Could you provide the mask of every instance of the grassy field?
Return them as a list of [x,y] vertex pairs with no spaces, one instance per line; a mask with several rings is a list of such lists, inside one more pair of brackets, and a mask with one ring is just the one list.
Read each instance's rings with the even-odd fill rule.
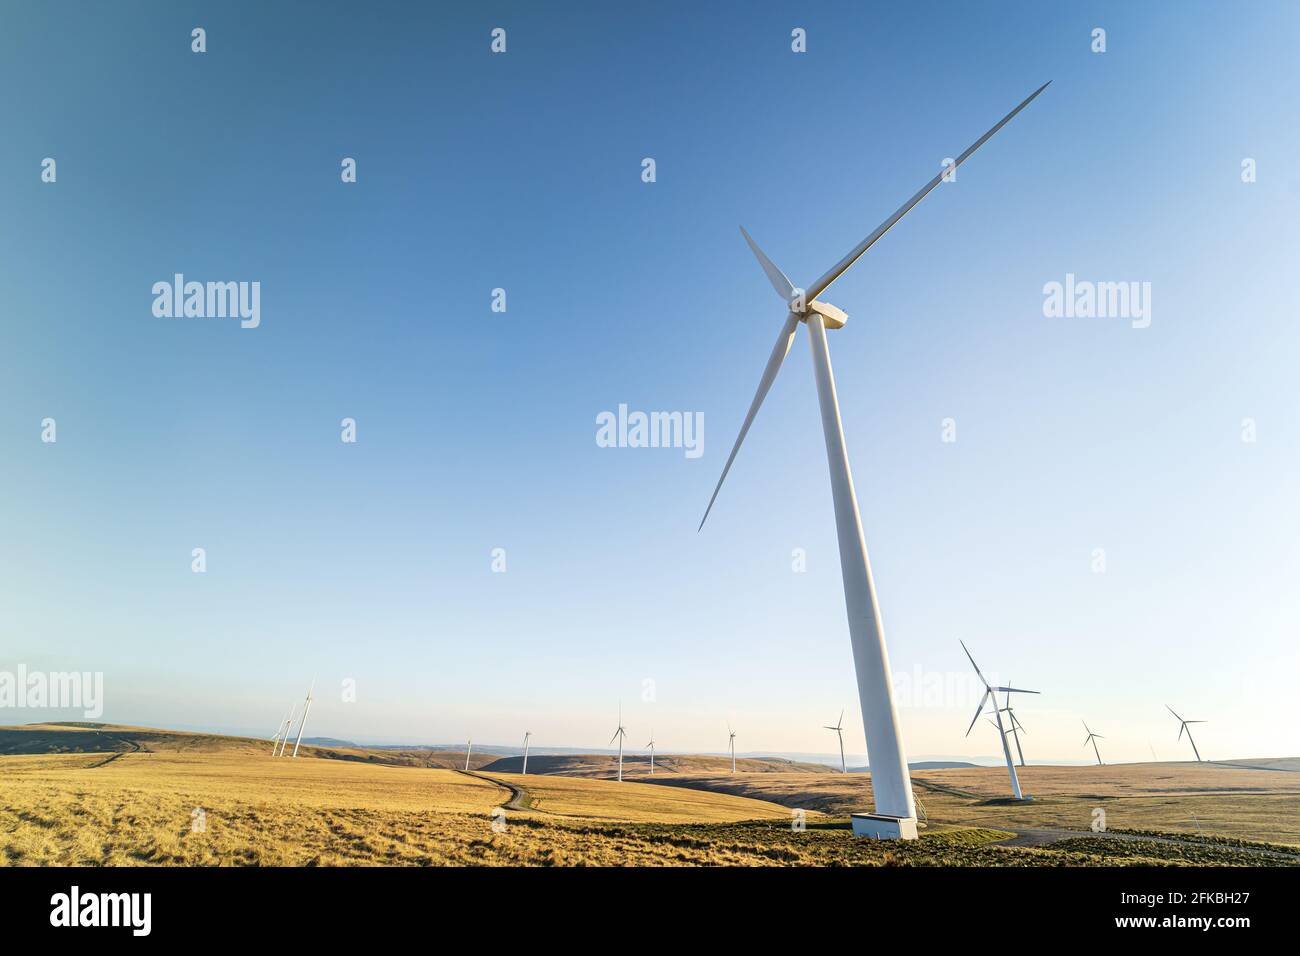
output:
[[[509,785],[455,771],[301,758],[294,760],[220,750],[207,753],[187,751],[13,756],[0,758],[0,860],[12,864],[238,864],[453,863],[480,862],[481,836],[498,837],[491,831],[492,813],[514,795]],[[763,819],[789,821],[789,810],[772,804],[703,791],[670,792],[646,785],[531,775],[527,804],[536,808],[508,814],[517,819],[534,817],[557,821],[622,821],[673,825]],[[194,809],[202,810],[205,833],[193,832]],[[572,842],[571,831],[559,829],[560,840]],[[502,850],[501,862],[516,858],[516,852]]]
[[[1022,775],[1031,803],[1005,801],[1005,771],[993,767],[916,772],[915,782],[929,819],[918,842],[902,844],[853,839],[847,827],[846,813],[872,805],[867,775],[782,770],[639,774],[625,783],[595,777],[450,770],[349,759],[272,759],[263,741],[118,728],[63,730],[36,726],[27,741],[8,739],[9,749],[43,747],[53,752],[0,756],[0,863],[11,865],[859,865],[1292,865],[1300,855],[1279,855],[1285,844],[1300,846],[1300,777],[1283,761],[1258,762],[1261,769],[1234,764],[1158,764],[1105,767],[1030,767]],[[1151,831],[1110,840],[1079,833],[1040,834],[1036,830],[1087,831],[1095,806],[1105,807],[1109,830]],[[101,752],[81,752],[88,732],[115,745]],[[804,809],[806,829],[794,826],[791,808]],[[698,769],[689,757],[679,766]]]
[[[913,772],[914,788],[930,820],[941,823],[982,826],[1089,830],[1097,806],[1105,810],[1107,827],[1217,836],[1300,846],[1300,773],[1271,769],[1250,769],[1236,764],[1150,763],[1106,766],[1029,767],[1019,770],[1023,789],[1036,799],[1018,804],[1005,799],[1009,790],[1005,768],[959,768]],[[873,806],[869,775],[723,774],[656,776],[656,784],[712,790],[832,814],[844,814]],[[1273,760],[1269,767],[1287,763]]]
[[787,825],[792,820],[792,812],[787,808],[770,802],[694,789],[671,790],[640,783],[554,776],[491,773],[484,771],[491,779],[526,789],[530,810],[551,817],[577,818],[586,820],[649,823],[717,823],[744,820],[778,820]]
[[[256,738],[143,728],[124,725],[89,723],[55,723],[0,727],[0,754],[172,752],[270,755],[273,742]],[[390,749],[369,749],[349,746],[327,747],[304,744],[298,749],[301,756],[383,765],[451,769],[462,769],[465,765],[465,752],[431,750],[427,748]],[[491,754],[471,754],[469,767],[476,770],[499,759]]]
[[[535,774],[574,776],[617,779],[618,759],[615,755],[595,754],[556,755],[536,754],[529,757],[529,772]],[[661,755],[655,759],[656,774],[718,774],[731,771],[730,757],[707,755]],[[828,765],[798,762],[776,758],[738,758],[736,762],[738,772],[761,773],[825,774],[833,772]],[[649,757],[637,754],[624,756],[624,778],[649,776]],[[490,772],[517,773],[522,769],[522,757],[503,757],[481,768]]]

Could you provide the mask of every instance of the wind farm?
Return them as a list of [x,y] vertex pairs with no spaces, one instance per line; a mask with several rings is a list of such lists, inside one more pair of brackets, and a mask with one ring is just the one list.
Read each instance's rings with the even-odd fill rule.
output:
[[[926,866],[1300,865],[1300,760],[1142,763],[1086,766],[1032,765],[1025,770],[1038,799],[1007,803],[997,767],[912,768],[928,812],[917,839],[900,847],[855,836],[850,816],[871,794],[871,776],[831,766],[740,755],[733,773],[730,755],[665,754],[652,777],[647,763],[623,769],[597,754],[532,754],[529,774],[521,774],[521,757],[477,752],[468,772],[458,753],[318,745],[305,737],[297,761],[279,761],[266,752],[265,740],[99,724],[54,724],[1,728],[0,849],[9,864],[248,865],[729,865],[881,865],[888,851],[893,862]],[[177,833],[173,823],[204,807],[207,830]],[[1098,835],[1085,822],[1099,800],[1105,805],[1112,830]],[[126,805],[139,820],[129,829],[111,827],[113,809]],[[492,812],[505,804],[504,831],[491,830]],[[49,815],[49,827],[33,825],[31,815]],[[797,810],[808,829],[790,827]]]
[[[958,642],[978,682],[979,701],[963,735],[952,727],[950,739],[959,747],[983,721],[996,732],[997,756],[989,760],[908,759],[876,584],[866,546],[863,517],[888,508],[888,502],[858,498],[826,332],[846,329],[848,314],[822,298],[887,232],[1047,89],[1046,82],[1024,98],[807,288],[795,286],[742,225],[741,235],[787,312],[739,431],[695,530],[701,533],[802,324],[806,328],[826,459],[849,651],[837,665],[857,689],[857,717],[842,709],[834,725],[806,724],[836,734],[834,752],[737,751],[737,731],[728,718],[726,747],[716,752],[664,751],[649,728],[643,753],[625,751],[629,730],[620,700],[615,728],[604,748],[538,747],[529,728],[518,746],[462,745],[358,744],[304,736],[316,697],[316,678],[273,727],[268,756],[265,739],[83,722],[0,728],[11,802],[58,799],[59,786],[97,793],[121,807],[125,792],[150,792],[150,812],[171,813],[174,794],[211,809],[211,819],[249,812],[231,783],[258,778],[257,798],[284,806],[283,845],[258,845],[251,826],[226,832],[232,842],[222,846],[155,836],[146,863],[372,863],[380,860],[317,831],[319,823],[347,810],[383,813],[404,839],[382,851],[382,862],[455,863],[670,863],[657,846],[692,846],[677,862],[741,865],[848,863],[871,865],[898,858],[924,865],[1015,865],[1300,862],[1300,825],[1278,819],[1300,807],[1300,763],[1291,758],[1206,762],[1192,735],[1192,723],[1167,706],[1195,759],[1184,763],[1153,760],[1105,763],[1095,734],[1080,715],[1095,767],[1041,757],[1027,763],[1016,700],[1038,698],[1040,692],[986,677],[963,638]],[[18,810],[8,848],[9,862],[117,863],[133,852],[107,839],[99,856],[78,836],[38,839]],[[488,811],[496,823],[517,819],[548,838],[526,847],[516,838],[476,842],[400,819],[404,813],[432,813],[459,832],[478,833]],[[1100,799],[1119,825],[1102,831],[1083,823]],[[860,722],[862,753],[850,763],[845,737]],[[1044,662],[1016,657],[1016,668],[1047,674]],[[1032,716],[1038,737],[1049,717],[1040,706]],[[816,832],[803,848],[791,834]],[[575,842],[576,826],[593,841]],[[800,676],[787,674],[794,693]]]
[[[1300,425],[1295,418],[1296,130],[1288,107],[1300,10],[1271,1],[1247,18],[1203,0],[1176,16],[1135,3],[1088,13],[1019,4],[659,4],[652,10],[505,3],[488,12],[399,0],[377,14],[341,5],[248,4],[240,16],[152,15],[133,6],[14,4],[6,53],[6,251],[0,635],[0,866],[89,868],[134,894],[127,867],[313,867],[305,896],[272,869],[257,908],[283,928],[375,925],[430,913],[444,866],[570,868],[628,922],[676,916],[672,892],[620,893],[621,867],[709,867],[694,878],[742,886],[730,867],[790,868],[791,894],[825,919],[866,916],[870,933],[933,923],[1043,944],[1027,917],[1041,908],[992,872],[1123,868],[1131,889],[1232,891],[1223,875],[1300,865],[1300,764],[1293,728]],[[329,887],[364,867],[413,867],[420,900],[365,901]],[[1094,883],[1055,899],[1059,927],[1130,915]],[[206,895],[193,874],[154,874],[160,930]],[[733,908],[706,891],[724,933],[779,911],[752,898]],[[161,134],[159,117],[196,117],[241,139]],[[933,894],[901,868],[979,869]],[[474,895],[523,910],[545,899],[524,886]],[[969,887],[992,901],[974,920],[958,911]],[[210,906],[216,925],[255,907]]]

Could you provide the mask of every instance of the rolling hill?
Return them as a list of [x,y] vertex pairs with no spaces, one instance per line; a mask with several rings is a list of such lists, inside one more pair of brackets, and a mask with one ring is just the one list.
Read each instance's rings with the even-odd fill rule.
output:
[[[273,743],[264,739],[99,723],[69,722],[0,727],[0,756],[17,754],[176,752],[269,755]],[[371,749],[352,746],[325,746],[303,742],[299,750],[300,756],[383,765],[451,769],[462,769],[465,765],[465,754],[424,749]],[[477,769],[498,759],[490,754],[472,754],[469,769]]]
[[[616,755],[594,754],[530,754],[528,761],[529,775],[538,774],[608,778],[617,778],[618,759]],[[663,754],[655,757],[655,774],[701,774],[730,772],[730,757],[707,755],[683,755]],[[780,758],[738,758],[736,762],[738,772],[753,773],[773,773],[827,774],[833,772],[829,766],[812,763],[798,763]],[[649,776],[649,757],[642,755],[624,755],[624,778]],[[482,768],[488,772],[519,773],[522,768],[522,756],[500,758]]]

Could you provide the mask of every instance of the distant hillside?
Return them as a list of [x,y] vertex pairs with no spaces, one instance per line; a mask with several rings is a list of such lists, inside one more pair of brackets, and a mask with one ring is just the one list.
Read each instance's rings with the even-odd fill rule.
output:
[[[609,778],[617,776],[618,760],[617,755],[595,754],[530,754],[528,761],[529,774],[547,774],[581,777]],[[730,757],[704,755],[681,755],[663,754],[655,757],[655,774],[704,774],[730,772],[731,764]],[[736,762],[737,771],[748,773],[793,773],[824,774],[834,772],[823,764],[799,763],[779,758],[738,758]],[[639,755],[624,755],[624,776],[649,776],[649,756]],[[482,768],[488,772],[517,773],[522,771],[522,756],[499,758]]]
[[[165,730],[100,723],[68,722],[0,727],[0,755],[56,753],[177,752],[246,753],[250,755],[271,755],[272,741],[255,738]],[[418,748],[371,750],[342,742],[343,746],[323,746],[305,739],[299,749],[299,756],[397,766],[408,766],[442,769],[462,769],[465,765],[465,753],[444,752]],[[490,754],[473,754],[470,761],[470,769],[479,769],[498,758]]]
[[1239,759],[1224,761],[1215,761],[1215,763],[1249,769],[1262,769],[1295,772],[1300,772],[1300,756],[1291,758],[1269,758]]
[[360,749],[366,749],[354,742],[335,738],[325,737],[304,737],[302,743],[308,745],[335,748]]

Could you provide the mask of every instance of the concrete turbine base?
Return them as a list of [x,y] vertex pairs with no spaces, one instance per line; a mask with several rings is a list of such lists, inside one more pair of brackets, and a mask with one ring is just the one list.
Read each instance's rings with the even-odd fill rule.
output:
[[884,840],[889,839],[914,840],[918,838],[916,817],[898,817],[878,814],[856,813],[851,815],[852,830],[855,836]]

